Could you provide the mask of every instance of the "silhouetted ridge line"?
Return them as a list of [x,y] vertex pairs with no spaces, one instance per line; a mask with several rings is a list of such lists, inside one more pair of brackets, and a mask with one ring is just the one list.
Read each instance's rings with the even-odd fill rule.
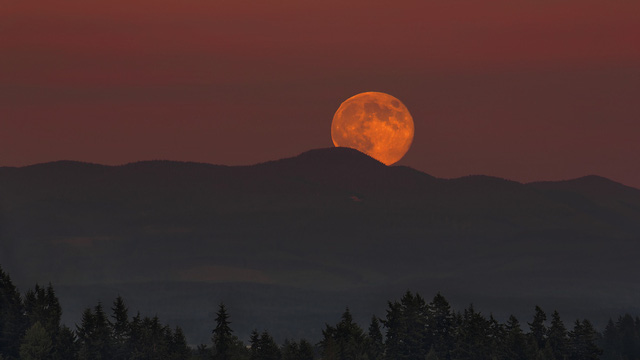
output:
[[28,169],[32,170],[39,169],[37,170],[46,169],[66,170],[75,169],[87,169],[106,168],[112,166],[88,162],[77,161],[67,160],[60,160],[58,161],[48,162],[29,165],[22,167],[17,167],[20,169]]
[[[280,295],[291,289],[313,290],[319,293],[338,292],[360,299],[365,288],[373,299],[393,289],[440,289],[481,298],[496,293],[496,304],[511,304],[514,299],[552,299],[560,288],[565,290],[567,308],[579,307],[587,301],[590,310],[623,299],[623,306],[640,302],[640,295],[634,292],[640,267],[637,257],[640,234],[640,191],[594,176],[569,181],[526,184],[488,176],[470,176],[457,179],[438,179],[404,166],[386,166],[353,149],[333,148],[309,151],[290,158],[249,166],[230,166],[168,161],[146,161],[114,167],[76,162],[57,162],[28,167],[0,169],[0,264],[11,267],[22,285],[46,273],[54,283],[67,283],[70,295],[87,288],[86,296],[108,284],[127,283],[140,300],[156,299],[160,307],[178,302],[173,295],[179,292],[185,313],[174,315],[199,323],[208,310],[200,307],[221,289],[212,285],[223,283],[242,284],[247,309],[273,300],[258,301],[264,290]],[[271,322],[294,318],[288,313],[297,303],[293,297],[283,313],[268,313]],[[209,283],[212,287],[194,286],[189,294],[167,283]],[[322,311],[336,298],[326,295],[312,305]],[[279,288],[248,286],[267,279]],[[144,291],[140,283],[150,283],[157,292]]]
[[484,175],[470,175],[448,179],[438,178],[407,166],[387,166],[366,154],[354,149],[343,147],[333,147],[329,148],[312,149],[295,156],[248,165],[223,165],[200,162],[165,160],[146,160],[117,165],[106,165],[88,162],[68,160],[61,160],[18,167],[8,166],[0,167],[0,174],[12,172],[50,171],[59,172],[95,170],[107,170],[113,168],[136,170],[152,169],[157,170],[167,169],[173,172],[177,170],[187,170],[191,172],[197,169],[204,170],[213,170],[260,169],[271,168],[275,171],[283,172],[284,176],[289,172],[297,172],[304,169],[314,169],[318,172],[325,170],[343,170],[354,173],[366,169],[370,171],[377,171],[407,177],[419,177],[423,180],[437,180],[444,182],[463,184],[502,184],[523,185],[542,190],[565,190],[570,189],[582,191],[587,191],[604,188],[621,191],[637,191],[640,195],[640,190],[597,175],[589,175],[577,178],[557,181],[540,181],[525,183],[499,177]]
[[326,148],[310,150],[293,157],[270,161],[253,165],[258,167],[273,166],[337,166],[364,166],[377,167],[381,168],[386,166],[368,155],[354,149],[342,147],[335,147],[331,148]]
[[172,166],[181,167],[187,167],[191,166],[196,167],[223,167],[227,168],[232,166],[213,164],[201,162],[182,161],[166,160],[145,160],[143,161],[133,162],[115,166],[113,167],[128,167],[132,168],[139,167],[153,167],[164,168]]
[[598,175],[587,175],[579,178],[556,181],[540,181],[527,183],[527,184],[538,188],[551,189],[562,189],[571,188],[585,190],[590,189],[603,188],[623,190],[631,190],[640,191],[640,189],[635,188]]

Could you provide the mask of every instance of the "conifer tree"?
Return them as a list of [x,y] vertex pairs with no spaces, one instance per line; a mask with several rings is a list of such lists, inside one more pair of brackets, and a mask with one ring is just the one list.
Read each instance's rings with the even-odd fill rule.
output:
[[[285,339],[283,344],[282,347],[281,354],[282,352],[282,360],[296,360],[298,359],[299,351],[299,346],[297,342],[289,340],[290,339]],[[250,350],[253,350],[253,346],[252,344],[252,349]],[[258,332],[254,330],[256,333]],[[253,345],[253,340],[252,343]]]
[[454,315],[448,302],[439,292],[428,306],[429,310],[429,316],[428,327],[434,350],[437,356],[442,360],[446,360],[450,359],[450,353],[454,347]]
[[369,360],[381,360],[384,355],[384,342],[383,336],[381,330],[380,322],[376,316],[372,316],[372,318],[369,326],[366,344],[367,350],[366,350]]
[[142,337],[140,341],[139,353],[146,359],[156,359],[160,360],[169,358],[169,344],[172,338],[172,334],[170,328],[161,324],[158,317],[154,316],[153,318],[148,317],[144,317],[142,321]]
[[230,360],[232,356],[232,352],[234,345],[234,338],[230,324],[229,317],[227,313],[225,305],[222,302],[216,315],[216,326],[212,332],[213,336],[212,337],[214,357],[214,360]]
[[87,360],[99,357],[95,348],[94,342],[95,324],[95,318],[91,308],[86,308],[82,315],[81,325],[77,327],[76,331],[79,347],[79,359],[83,360]]
[[256,352],[257,357],[253,360],[281,360],[281,353],[279,347],[276,343],[271,335],[267,331],[263,331],[258,340]]
[[581,322],[576,320],[573,330],[569,333],[569,340],[570,348],[569,359],[574,360],[585,360],[598,359],[602,352],[596,345],[596,340],[597,334],[589,321],[585,319]]
[[491,353],[489,333],[489,323],[480,313],[475,311],[473,305],[470,305],[468,309],[465,309],[458,327],[456,343],[456,347],[453,352],[452,357],[456,359],[489,359]]
[[321,351],[321,360],[339,360],[339,350],[338,345],[336,339],[336,329],[333,327],[327,324],[325,328],[322,332],[323,338],[319,344]]
[[135,316],[131,320],[129,323],[129,335],[126,347],[126,352],[128,356],[135,359],[141,352],[141,346],[143,339],[143,328],[141,315],[138,311]]
[[148,317],[141,318],[139,313],[133,317],[130,323],[130,335],[127,348],[127,357],[134,360],[141,359],[149,360],[156,359],[161,360],[168,359],[172,359],[172,355],[170,349],[174,340],[174,335],[170,328],[161,324],[157,315],[152,318]]
[[56,295],[53,287],[51,283],[49,283],[46,290],[45,297],[45,303],[47,307],[46,313],[47,315],[47,323],[43,323],[46,329],[56,335],[59,332],[62,313],[62,308]]
[[427,334],[428,314],[428,306],[422,297],[418,294],[413,294],[408,290],[400,301],[401,302],[388,303],[389,307],[386,318],[383,323],[386,329],[386,346],[385,359],[400,360],[423,360],[427,353],[431,347],[431,343],[428,338]]
[[299,343],[288,339],[286,339],[282,347],[282,360],[314,360],[314,349],[312,345],[307,341],[305,339],[301,339]]
[[347,308],[341,317],[341,321],[336,326],[336,340],[339,349],[340,359],[347,360],[347,359],[351,360],[366,359],[365,338],[363,330],[354,322],[349,309]]
[[44,327],[54,347],[51,353],[51,358],[57,358],[60,351],[56,348],[60,345],[59,336],[62,311],[59,301],[51,284],[44,288],[36,284],[34,289],[27,291],[24,298],[24,305],[25,313],[28,319],[30,326],[38,322]]
[[96,345],[100,355],[100,359],[111,359],[112,355],[111,329],[111,325],[101,303],[99,303],[94,309],[95,338],[97,341]]
[[505,339],[505,359],[522,360],[528,359],[525,352],[526,346],[526,338],[524,334],[521,329],[519,322],[515,316],[511,315],[508,320],[505,327],[506,338]]
[[113,359],[115,360],[126,359],[129,352],[127,347],[129,342],[130,332],[128,313],[128,310],[121,296],[118,296],[115,300],[111,309],[112,311],[111,333],[113,350]]
[[100,302],[93,310],[87,308],[83,314],[81,326],[77,330],[78,341],[80,345],[79,352],[79,359],[84,360],[94,360],[111,359],[112,353],[110,324]]
[[603,338],[602,343],[603,353],[602,360],[613,360],[620,359],[624,358],[621,353],[621,349],[622,345],[618,331],[616,325],[610,318],[607,324],[603,333]]
[[563,360],[567,358],[568,352],[568,344],[567,331],[565,326],[560,317],[560,315],[557,311],[553,311],[552,318],[550,326],[548,330],[547,343],[549,346],[555,360]]
[[635,359],[640,358],[640,341],[638,332],[633,318],[628,313],[619,318],[616,326],[619,339],[620,352],[622,356],[631,359]]
[[76,341],[77,339],[73,331],[67,326],[63,325],[60,329],[57,339],[57,343],[54,348],[54,353],[53,360],[73,360],[77,359],[78,355],[78,347]]
[[341,317],[341,321],[334,327],[327,325],[325,330],[323,330],[323,338],[321,345],[323,352],[323,359],[352,360],[366,359],[366,348],[364,332],[353,320],[352,316],[348,308],[347,308]]
[[298,360],[314,360],[315,356],[315,351],[313,345],[305,339],[301,339],[298,347],[299,349],[299,353]]
[[530,328],[529,339],[529,344],[533,353],[544,348],[547,336],[547,329],[545,325],[546,315],[542,309],[536,305],[534,317],[532,322],[528,324]]
[[27,331],[20,347],[20,360],[47,360],[51,358],[53,346],[50,333],[48,334],[44,326],[39,322],[35,322]]
[[26,293],[23,301],[25,313],[27,315],[29,322],[29,326],[31,326],[45,317],[42,313],[45,307],[44,302],[44,290],[37,283],[33,289],[29,289]]
[[257,330],[254,329],[251,334],[250,339],[250,360],[279,360],[281,357],[281,353],[279,348],[271,336],[267,331],[263,331],[261,335]]
[[172,360],[188,360],[191,356],[191,351],[187,343],[186,338],[183,331],[180,327],[176,327],[169,345],[169,358]]
[[27,317],[25,315],[23,304],[20,294],[12,282],[10,276],[4,272],[0,266],[0,355],[7,360],[11,359],[15,359],[19,357],[20,342],[25,332],[29,326]]
[[260,334],[257,329],[255,329],[251,332],[249,341],[250,345],[250,360],[255,360],[259,358],[260,336]]
[[506,331],[504,325],[500,324],[491,314],[488,321],[489,329],[488,335],[490,343],[491,353],[491,359],[501,359],[505,358],[506,350],[505,341],[506,335]]

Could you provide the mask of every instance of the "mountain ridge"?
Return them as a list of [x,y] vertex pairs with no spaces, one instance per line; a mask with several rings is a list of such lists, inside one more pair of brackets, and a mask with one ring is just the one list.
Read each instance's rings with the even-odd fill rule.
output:
[[[564,303],[578,306],[587,301],[590,311],[599,313],[612,304],[631,307],[640,302],[640,295],[633,292],[640,266],[634,257],[640,246],[640,191],[601,177],[589,176],[566,181],[523,183],[490,176],[475,175],[452,179],[437,178],[408,167],[384,165],[350,148],[315,149],[294,157],[245,166],[230,166],[188,162],[149,161],[113,166],[65,161],[21,167],[0,167],[0,264],[22,288],[49,281],[65,286],[65,296],[73,305],[82,302],[74,298],[74,289],[86,299],[92,293],[81,289],[122,287],[128,284],[165,284],[179,292],[179,283],[219,283],[266,284],[290,293],[336,294],[347,293],[356,300],[359,289],[388,301],[389,289],[410,288],[428,295],[439,291],[470,299],[494,299],[496,304],[511,299],[551,299],[563,295]],[[166,301],[180,307],[171,288],[158,292],[163,298],[149,299],[129,285],[125,288],[140,302]],[[203,308],[186,309],[180,316],[189,324],[201,321]],[[277,301],[276,289],[261,299],[267,303]],[[196,296],[211,297],[212,289],[204,289]],[[271,311],[257,304],[250,311]],[[255,296],[255,290],[247,290],[246,296]],[[72,313],[82,313],[76,309],[65,309]],[[204,297],[195,303],[207,303]]]
[[[248,165],[226,165],[201,162],[156,159],[136,161],[117,165],[108,165],[83,161],[69,160],[59,160],[20,166],[0,166],[0,171],[13,169],[38,168],[42,168],[56,166],[77,166],[100,168],[100,167],[113,168],[141,167],[155,165],[172,165],[208,167],[230,169],[238,168],[265,167],[290,162],[294,162],[301,159],[310,158],[322,159],[326,163],[332,160],[345,160],[334,155],[350,155],[351,159],[359,158],[372,160],[369,162],[397,170],[404,169],[422,174],[434,179],[445,180],[461,180],[471,178],[484,178],[499,179],[526,185],[544,186],[548,184],[580,182],[584,180],[597,181],[605,180],[611,183],[640,191],[639,189],[596,174],[590,174],[574,178],[558,180],[549,180],[522,182],[501,177],[481,174],[472,174],[451,178],[439,178],[408,166],[400,165],[387,166],[365,154],[355,149],[347,148],[332,147],[307,150],[297,155],[273,160],[269,160]],[[322,157],[317,155],[330,154],[333,159],[327,159],[327,156]]]

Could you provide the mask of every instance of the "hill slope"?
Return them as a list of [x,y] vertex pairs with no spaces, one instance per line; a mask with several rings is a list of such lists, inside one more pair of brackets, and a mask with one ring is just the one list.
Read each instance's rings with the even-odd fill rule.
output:
[[[79,293],[84,300],[103,292],[78,289],[113,289],[113,297],[126,288],[139,303],[154,302],[135,290],[142,284],[153,284],[156,307],[166,310],[182,301],[173,289],[189,288],[189,297],[211,300],[211,310],[220,299],[210,299],[212,289],[227,284],[237,284],[259,302],[278,302],[286,293],[302,302],[315,298],[334,299],[344,297],[356,302],[360,293],[379,300],[381,308],[389,297],[410,288],[425,291],[427,296],[439,291],[472,301],[491,299],[488,304],[508,303],[513,299],[551,299],[575,307],[585,304],[593,312],[606,306],[626,308],[640,302],[636,277],[640,267],[635,258],[640,242],[640,191],[594,175],[569,181],[523,184],[498,178],[474,176],[448,180],[439,179],[406,167],[388,167],[357,151],[344,148],[312,150],[292,158],[243,167],[161,161],[141,162],[116,167],[65,161],[18,168],[0,168],[0,263],[22,287],[48,281],[61,285],[68,301],[80,306]],[[195,308],[174,314],[176,321],[196,323],[204,314]],[[325,314],[321,306],[314,306],[315,311]]]

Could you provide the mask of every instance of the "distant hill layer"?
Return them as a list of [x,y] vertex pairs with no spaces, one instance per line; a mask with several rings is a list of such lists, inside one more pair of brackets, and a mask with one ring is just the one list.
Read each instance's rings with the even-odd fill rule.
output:
[[16,168],[0,167],[0,263],[20,285],[49,281],[69,287],[132,283],[251,283],[328,292],[364,289],[369,293],[385,293],[385,289],[420,288],[500,298],[535,296],[559,297],[598,304],[621,298],[619,307],[640,303],[637,278],[640,268],[636,256],[640,247],[640,191],[595,175],[559,182],[520,183],[486,176],[471,176],[455,179],[439,179],[407,167],[384,165],[358,151],[345,148],[311,150],[295,157],[249,166],[232,167],[195,163],[152,161],[113,166],[63,161]]

